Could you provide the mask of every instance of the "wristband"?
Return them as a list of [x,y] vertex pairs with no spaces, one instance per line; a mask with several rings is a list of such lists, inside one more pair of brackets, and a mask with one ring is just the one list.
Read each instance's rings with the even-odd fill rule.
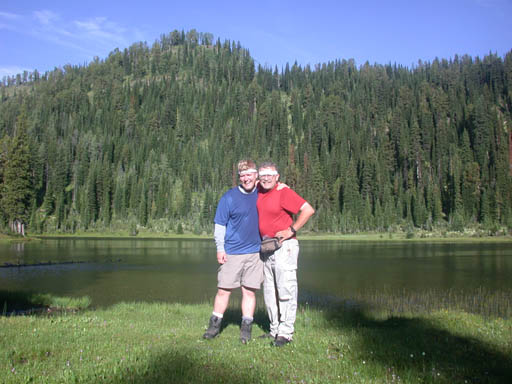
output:
[[292,227],[294,226],[290,226],[290,230],[292,231],[293,235],[296,235],[297,231]]

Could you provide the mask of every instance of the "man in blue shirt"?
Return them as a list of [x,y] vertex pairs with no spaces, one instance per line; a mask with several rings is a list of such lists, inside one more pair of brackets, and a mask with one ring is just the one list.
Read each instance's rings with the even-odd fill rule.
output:
[[228,306],[230,295],[233,289],[240,287],[242,292],[242,319],[240,333],[240,340],[245,345],[251,337],[253,317],[256,305],[255,293],[261,286],[263,278],[263,263],[260,258],[260,238],[258,224],[258,214],[256,206],[257,196],[256,183],[258,175],[256,165],[252,160],[243,160],[238,163],[238,169],[240,185],[229,190],[221,197],[216,211],[214,236],[217,249],[217,259],[220,266],[218,272],[218,289],[214,303],[213,312],[209,322],[209,326],[202,338],[211,339],[219,334],[223,315]]

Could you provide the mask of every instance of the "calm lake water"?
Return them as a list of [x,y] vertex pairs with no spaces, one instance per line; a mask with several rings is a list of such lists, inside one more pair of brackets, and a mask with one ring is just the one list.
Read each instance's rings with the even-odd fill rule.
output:
[[[53,239],[21,244],[0,244],[0,265],[16,259],[19,263],[76,261],[81,263],[43,266],[0,268],[0,290],[41,292],[73,297],[90,296],[93,306],[106,306],[123,301],[159,301],[189,303],[211,301],[216,291],[216,273],[217,265],[213,240],[79,239]],[[416,243],[320,241],[302,241],[299,259],[299,288],[302,298],[312,295],[340,298],[362,291],[394,291],[423,292],[431,290],[457,290],[471,292],[482,288],[489,292],[512,292],[512,243],[486,243],[432,244]]]

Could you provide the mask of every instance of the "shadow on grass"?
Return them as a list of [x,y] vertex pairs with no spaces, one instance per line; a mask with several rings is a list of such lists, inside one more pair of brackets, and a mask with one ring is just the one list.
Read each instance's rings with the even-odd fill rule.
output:
[[90,301],[88,297],[78,298],[55,297],[49,294],[38,293],[30,291],[12,291],[0,290],[0,316],[5,316],[50,314],[54,314],[62,312],[72,312],[89,307]]
[[[459,336],[441,328],[432,321],[418,317],[393,317],[383,320],[376,320],[357,302],[348,306],[344,305],[333,306],[325,311],[327,317],[334,326],[344,332],[351,331],[356,332],[360,345],[352,350],[359,351],[361,355],[353,358],[369,361],[376,361],[385,367],[390,377],[400,377],[407,381],[406,377],[431,381],[439,380],[444,382],[461,383],[512,383],[512,357],[479,340],[469,337]],[[343,346],[334,342],[331,346],[333,353],[342,353]],[[464,324],[459,326],[464,330]]]
[[17,291],[15,292],[0,290],[0,315],[4,316],[9,315],[45,309],[49,306],[49,304],[47,296],[31,292],[21,292]]
[[179,351],[172,350],[160,354],[152,359],[150,365],[146,367],[138,367],[135,372],[126,371],[117,373],[113,378],[107,382],[120,383],[146,384],[171,383],[237,383],[244,384],[266,382],[272,382],[266,378],[267,374],[259,371],[253,368],[249,369],[233,366],[233,362],[230,361],[222,362],[210,360],[206,355],[199,356],[197,352],[192,350],[188,351]]
[[[231,325],[235,326],[240,327],[242,318],[241,311],[240,309],[233,309],[229,308],[225,311],[221,327],[220,335],[224,330],[224,329]],[[259,327],[266,333],[270,330],[268,317],[266,311],[261,308],[257,308],[254,313],[253,330],[253,338],[255,333],[255,327]]]
[[[191,345],[185,350],[178,350],[171,348],[154,356],[147,367],[132,367],[135,371],[120,372],[112,381],[118,383],[131,383],[135,384],[142,383],[234,383],[246,384],[274,382],[267,372],[262,372],[252,367],[234,366],[232,361],[220,361],[215,350],[215,343],[206,340],[206,347]],[[221,331],[218,337],[223,338],[222,331],[229,326],[241,327],[241,310],[228,308],[224,314]],[[258,332],[255,327],[260,327],[267,333],[269,329],[269,322],[264,309],[257,308],[254,315],[253,338],[258,336]],[[248,346],[241,346],[241,353],[249,353],[242,350]]]

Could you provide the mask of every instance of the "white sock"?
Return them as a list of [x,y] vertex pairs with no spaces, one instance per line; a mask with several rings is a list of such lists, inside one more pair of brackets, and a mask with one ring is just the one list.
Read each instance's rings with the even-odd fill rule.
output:
[[223,314],[215,312],[212,312],[213,315],[217,317],[222,319],[223,318]]

